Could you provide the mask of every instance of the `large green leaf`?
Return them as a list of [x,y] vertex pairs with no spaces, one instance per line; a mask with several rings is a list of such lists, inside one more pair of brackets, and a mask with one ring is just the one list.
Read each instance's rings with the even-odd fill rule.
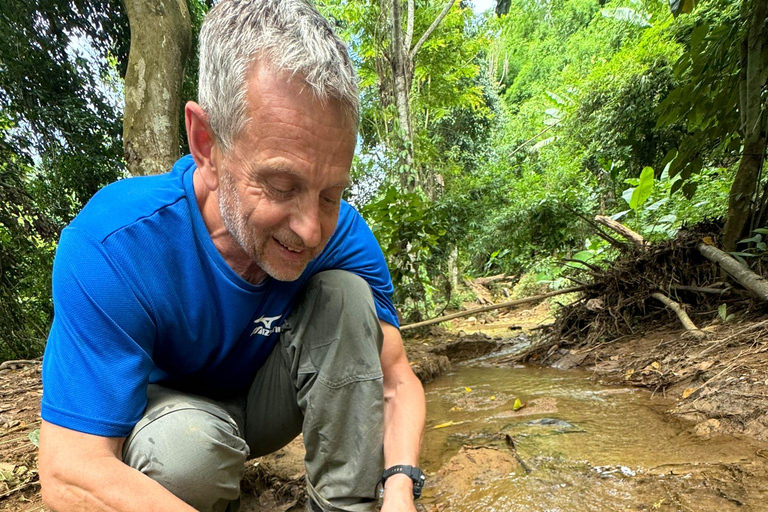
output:
[[651,195],[654,185],[654,173],[653,169],[649,167],[645,167],[642,171],[639,179],[639,183],[633,192],[629,202],[630,209],[636,210],[642,206],[648,199]]

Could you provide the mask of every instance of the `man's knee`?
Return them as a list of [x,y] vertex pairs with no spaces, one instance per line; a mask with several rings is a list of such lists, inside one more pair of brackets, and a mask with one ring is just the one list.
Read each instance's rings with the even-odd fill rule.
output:
[[248,456],[248,448],[234,426],[210,413],[199,409],[180,409],[162,415],[143,426],[128,439],[124,452],[124,462],[157,481],[174,494],[198,510],[214,510],[217,503],[238,499],[240,483],[244,470],[244,464]]
[[309,281],[306,294],[311,295],[316,295],[315,299],[322,300],[329,313],[334,312],[340,315],[346,315],[361,314],[375,317],[376,313],[372,293],[369,285],[364,279],[353,273],[343,270],[329,270],[314,275]]

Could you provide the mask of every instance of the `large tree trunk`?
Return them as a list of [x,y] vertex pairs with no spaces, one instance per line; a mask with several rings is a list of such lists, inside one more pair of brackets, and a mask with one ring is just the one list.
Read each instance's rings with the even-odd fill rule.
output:
[[125,78],[125,108],[123,125],[124,155],[130,173],[134,175],[156,174],[169,171],[179,156],[179,126],[180,92],[186,60],[190,48],[192,28],[185,0],[124,0],[130,24],[131,40],[128,67]]
[[727,220],[723,235],[723,245],[726,251],[734,251],[738,241],[746,235],[750,217],[754,209],[754,195],[762,168],[766,146],[765,120],[762,93],[768,78],[768,68],[763,63],[762,53],[767,50],[765,24],[768,13],[768,0],[754,0],[754,2],[744,2],[745,19],[748,19],[748,28],[742,47],[740,79],[740,98],[741,132],[743,143],[743,155],[729,195],[729,204]]

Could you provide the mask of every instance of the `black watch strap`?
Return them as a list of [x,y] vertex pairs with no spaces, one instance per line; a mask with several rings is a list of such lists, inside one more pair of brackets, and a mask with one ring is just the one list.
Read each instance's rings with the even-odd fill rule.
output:
[[376,486],[378,491],[379,485],[383,486],[387,478],[396,474],[404,474],[410,478],[413,482],[413,493],[414,499],[418,499],[421,496],[423,487],[426,480],[424,473],[417,467],[406,465],[395,465],[385,470],[382,474]]

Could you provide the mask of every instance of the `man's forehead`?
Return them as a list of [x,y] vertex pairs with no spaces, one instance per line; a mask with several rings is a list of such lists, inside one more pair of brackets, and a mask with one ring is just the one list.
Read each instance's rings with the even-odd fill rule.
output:
[[[266,164],[254,163],[255,171],[261,178],[280,178],[293,180],[301,182],[306,180],[306,176],[302,173],[298,172],[290,166],[279,162],[271,162]],[[344,177],[327,184],[327,188],[345,188],[349,187],[351,183],[349,177],[349,173],[346,173]]]
[[351,114],[347,113],[341,100],[331,96],[322,99],[318,97],[311,86],[306,82],[301,74],[278,69],[266,61],[258,59],[251,64],[246,76],[246,106],[253,113],[261,109],[268,110],[276,106],[289,104],[309,112],[346,112],[341,118],[345,127],[356,129],[357,123]]

